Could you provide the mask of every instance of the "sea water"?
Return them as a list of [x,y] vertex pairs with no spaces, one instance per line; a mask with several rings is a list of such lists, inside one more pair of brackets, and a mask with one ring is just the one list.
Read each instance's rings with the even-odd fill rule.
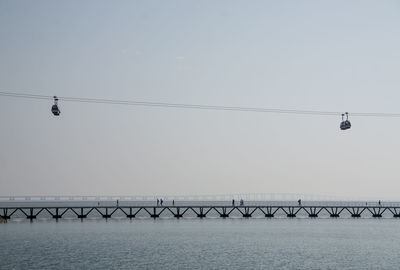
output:
[[191,218],[177,219],[169,218],[151,219],[147,218],[139,219],[115,218],[111,219],[86,219],[82,221],[77,219],[41,219],[31,222],[24,220],[14,220],[0,224],[0,269],[7,269],[400,269],[400,219],[344,218],[335,219],[325,218],[314,219],[306,218],[250,218],[207,218],[203,219]]

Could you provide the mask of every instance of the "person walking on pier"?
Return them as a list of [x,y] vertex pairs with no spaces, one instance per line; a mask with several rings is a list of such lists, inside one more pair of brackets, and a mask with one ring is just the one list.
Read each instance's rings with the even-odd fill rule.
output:
[[172,202],[173,207],[175,204],[174,199]]
[[235,200],[233,198],[232,202],[232,206],[235,206]]
[[301,206],[301,199],[298,200],[298,205]]
[[162,207],[163,203],[163,199],[160,199],[160,204]]
[[116,204],[118,208],[119,206],[119,200],[117,198]]
[[159,204],[159,199],[157,199],[157,207]]
[[381,206],[381,200],[379,200],[378,203],[379,206]]

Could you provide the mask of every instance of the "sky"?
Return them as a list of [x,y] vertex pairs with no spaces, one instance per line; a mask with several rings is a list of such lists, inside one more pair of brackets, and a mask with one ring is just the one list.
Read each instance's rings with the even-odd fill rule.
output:
[[291,193],[400,199],[400,178],[399,159],[400,118],[352,117],[351,112],[384,112],[399,113],[400,86],[400,3],[396,1],[207,1],[49,1],[0,0],[0,91],[47,95],[212,105],[334,111],[349,111],[352,128],[346,131],[339,130],[340,116],[311,116],[262,113],[192,110],[60,102],[61,116],[56,118],[50,113],[51,101],[18,99],[0,96],[0,195],[188,195],[254,193]]

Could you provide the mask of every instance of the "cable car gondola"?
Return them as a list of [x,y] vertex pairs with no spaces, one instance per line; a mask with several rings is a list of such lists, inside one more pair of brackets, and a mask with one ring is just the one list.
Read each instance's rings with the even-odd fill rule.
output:
[[[351,124],[349,120],[348,119],[348,112],[347,112],[344,114],[342,114],[342,121],[340,125],[340,129],[342,130],[346,130],[351,128]],[[346,120],[344,120],[344,115],[346,114]]]
[[56,116],[59,116],[60,115],[60,111],[58,107],[58,100],[57,96],[54,96],[54,104],[51,109],[52,113]]

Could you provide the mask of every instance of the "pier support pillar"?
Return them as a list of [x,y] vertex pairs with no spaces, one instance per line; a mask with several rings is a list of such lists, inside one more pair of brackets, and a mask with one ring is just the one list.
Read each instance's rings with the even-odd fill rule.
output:
[[111,214],[108,213],[108,208],[104,209],[106,210],[106,213],[102,215],[102,217],[107,219],[110,218],[111,218]]
[[127,218],[131,218],[129,219],[135,218],[135,214],[132,213],[132,208],[130,208],[129,213],[128,215],[127,213]]
[[266,215],[265,213],[265,217],[269,218],[273,218],[274,216],[275,215],[271,213],[267,213]]
[[359,218],[362,216],[359,214],[352,214],[351,217],[355,218]]
[[87,218],[87,214],[84,214],[83,210],[84,211],[82,207],[80,212],[81,213],[76,216],[81,219],[86,218]]
[[288,216],[286,217],[292,218],[296,217],[296,214],[290,213],[286,215]]
[[339,214],[330,214],[330,217],[335,218],[339,218]]
[[197,217],[200,218],[204,218],[207,216],[204,214],[197,214]]
[[34,209],[32,208],[30,208],[29,212],[29,216],[28,214],[27,219],[30,219],[32,221],[34,219],[36,219],[36,215],[34,215]]
[[4,208],[3,211],[3,215],[0,215],[1,218],[5,220],[7,220],[11,218],[11,215],[8,215],[8,209]]
[[318,214],[309,214],[309,217],[312,218],[317,218],[318,216]]
[[183,217],[183,214],[180,213],[180,208],[178,207],[176,208],[177,212],[178,213],[174,214],[175,219],[176,218],[178,218],[178,219]]
[[153,214],[150,215],[152,219],[153,218],[159,218],[159,214],[157,214],[156,209],[154,206],[153,210]]
[[62,218],[62,217],[59,213],[59,208],[56,208],[56,214],[51,216],[53,217],[51,218],[58,219]]
[[380,214],[373,214],[372,216],[375,218],[380,218],[383,216]]

